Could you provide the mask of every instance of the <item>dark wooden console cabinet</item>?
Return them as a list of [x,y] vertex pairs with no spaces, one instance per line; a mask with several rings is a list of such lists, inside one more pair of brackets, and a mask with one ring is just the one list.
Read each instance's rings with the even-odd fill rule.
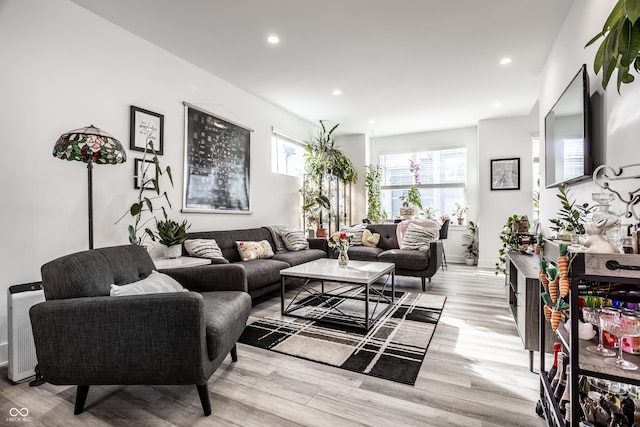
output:
[[[505,292],[509,302],[509,306],[514,318],[518,332],[524,344],[524,348],[530,352],[530,370],[533,371],[533,352],[539,350],[540,343],[539,334],[540,321],[539,316],[541,287],[538,276],[539,270],[539,257],[512,251],[507,253],[506,262],[506,275]],[[553,347],[553,334],[548,322],[545,322],[549,332],[545,335],[546,349],[550,351]]]

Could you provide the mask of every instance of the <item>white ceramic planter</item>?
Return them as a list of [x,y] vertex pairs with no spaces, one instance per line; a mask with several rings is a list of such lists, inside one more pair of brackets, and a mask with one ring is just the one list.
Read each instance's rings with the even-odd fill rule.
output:
[[182,254],[182,246],[181,244],[178,244],[170,246],[165,246],[164,250],[164,254],[165,258],[179,258]]

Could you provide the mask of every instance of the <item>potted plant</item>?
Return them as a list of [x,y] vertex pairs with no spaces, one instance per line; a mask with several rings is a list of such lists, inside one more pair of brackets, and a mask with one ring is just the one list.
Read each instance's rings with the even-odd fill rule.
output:
[[556,195],[561,203],[561,207],[557,214],[557,217],[549,220],[554,225],[549,228],[557,233],[558,240],[571,241],[571,236],[577,234],[585,234],[585,224],[586,216],[595,208],[586,203],[576,205],[576,201],[571,199],[571,194],[565,183],[558,186],[559,194]]
[[418,187],[412,186],[407,193],[403,195],[399,198],[402,202],[402,207],[400,210],[400,215],[404,217],[413,217],[415,214],[415,209],[422,210],[421,196]]
[[367,217],[371,223],[379,223],[383,218],[381,200],[381,193],[382,167],[379,165],[367,165],[365,172],[365,186],[367,197]]
[[166,258],[179,258],[182,253],[182,245],[188,238],[186,230],[191,226],[187,224],[187,220],[184,220],[180,223],[170,219],[165,214],[165,220],[156,221],[157,236],[161,244],[165,245],[164,254]]
[[427,219],[435,219],[436,215],[436,214],[439,210],[439,208],[435,208],[434,206],[430,205],[429,206],[422,211],[422,212]]
[[458,225],[462,225],[464,221],[464,217],[468,212],[470,205],[468,204],[464,206],[463,206],[458,202],[456,202],[454,208],[454,209],[451,215],[457,218]]
[[465,249],[465,256],[464,260],[466,265],[475,265],[478,255],[477,239],[478,227],[473,221],[469,221],[467,226],[468,232],[463,236],[466,242],[462,245]]
[[[155,220],[154,211],[159,208],[154,204],[159,201],[166,202],[171,209],[171,204],[167,192],[161,190],[160,183],[160,178],[166,174],[173,188],[173,180],[170,165],[165,168],[161,167],[157,154],[152,141],[150,140],[145,148],[142,160],[144,166],[142,172],[142,177],[139,177],[139,189],[137,199],[121,217],[115,222],[118,223],[129,214],[133,219],[133,224],[128,226],[129,240],[130,244],[135,245],[143,245],[148,237],[155,242],[155,236],[154,231],[147,226],[151,220]],[[145,195],[144,191],[149,185],[153,187],[154,196],[149,197]],[[151,160],[151,164],[145,161],[149,155],[152,156]],[[166,214],[164,206],[160,206],[166,216]]]
[[[327,189],[323,187],[324,178],[329,175],[337,178],[344,183],[357,182],[357,170],[343,152],[337,148],[333,134],[339,123],[327,131],[324,121],[320,121],[321,131],[305,148],[305,170],[307,174],[303,182],[303,203],[302,209],[305,219],[310,211],[317,212],[317,218],[318,229],[316,233],[317,237],[326,237],[326,229],[323,233],[323,219],[329,215],[330,209],[330,201],[326,193]],[[308,192],[309,196],[305,199],[304,191]]]
[[495,265],[495,274],[505,273],[506,255],[508,251],[517,249],[518,238],[517,234],[513,230],[513,225],[516,221],[520,221],[528,217],[525,215],[521,215],[515,214],[508,217],[506,222],[503,227],[501,234],[499,236],[502,242],[502,246],[499,250],[499,260]]

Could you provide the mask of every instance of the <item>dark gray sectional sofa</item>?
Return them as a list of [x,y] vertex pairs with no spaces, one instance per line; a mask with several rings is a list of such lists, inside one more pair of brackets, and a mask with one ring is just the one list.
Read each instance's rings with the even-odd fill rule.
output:
[[[276,290],[281,286],[279,270],[318,259],[327,257],[328,248],[326,239],[308,239],[310,248],[298,251],[290,251],[282,253],[276,253],[276,245],[271,230],[266,227],[234,230],[215,231],[193,232],[188,234],[190,239],[215,239],[225,258],[229,263],[243,266],[246,273],[247,289],[253,299]],[[270,243],[275,255],[271,258],[242,261],[236,247],[236,241],[261,241],[266,239]],[[215,269],[216,265],[197,268],[208,268]],[[184,255],[188,255],[183,247]],[[217,259],[213,263],[220,263]]]
[[[424,251],[400,249],[396,231],[398,224],[368,224],[367,227],[371,232],[380,234],[380,241],[376,247],[360,246],[351,246],[348,251],[349,260],[375,261],[395,263],[396,269],[396,274],[405,276],[420,277],[422,282],[422,291],[426,290],[426,278],[430,281],[432,276],[437,272],[442,263],[442,240],[436,240],[430,243],[429,251]],[[335,251],[329,251],[332,257],[337,258]]]

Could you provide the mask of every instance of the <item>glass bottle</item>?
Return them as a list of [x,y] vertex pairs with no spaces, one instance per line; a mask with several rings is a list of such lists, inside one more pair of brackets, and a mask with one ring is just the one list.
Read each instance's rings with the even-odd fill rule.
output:
[[558,355],[562,348],[562,347],[561,343],[557,342],[553,344],[553,350],[554,354],[553,359],[553,364],[549,371],[548,372],[547,377],[550,382],[553,381],[554,378],[557,372],[558,366]]
[[566,373],[568,366],[569,357],[565,352],[560,353],[560,358],[557,372],[555,378],[554,376],[555,388],[552,381],[552,388],[555,399],[558,404],[564,392],[566,385]]

